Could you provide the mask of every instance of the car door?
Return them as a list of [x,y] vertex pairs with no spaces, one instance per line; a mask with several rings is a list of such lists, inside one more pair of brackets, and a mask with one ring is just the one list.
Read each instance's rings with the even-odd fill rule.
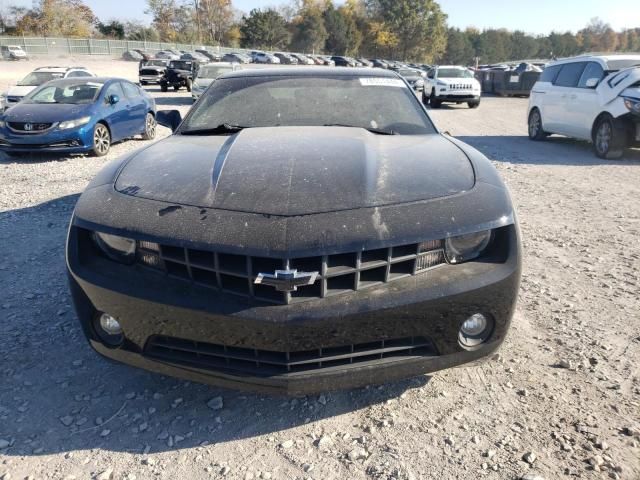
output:
[[147,107],[145,99],[137,86],[127,81],[123,81],[121,82],[126,98],[125,106],[127,111],[126,137],[138,134],[144,129],[145,119],[147,112]]
[[558,74],[554,82],[552,87],[547,90],[545,101],[545,106],[543,114],[543,121],[546,129],[551,132],[574,137],[577,135],[580,130],[577,125],[581,121],[577,118],[578,114],[575,111],[575,105],[579,94],[578,83],[585,69],[587,62],[571,62],[563,65]]
[[589,62],[584,71],[578,83],[578,87],[575,94],[577,96],[573,100],[570,106],[575,116],[576,126],[575,137],[587,140],[591,140],[591,129],[596,118],[600,113],[602,108],[599,97],[596,91],[597,87],[604,77],[605,73],[604,68],[597,62]]
[[[119,140],[125,138],[127,129],[128,113],[126,107],[126,100],[124,92],[121,86],[120,82],[112,82],[106,86],[103,90],[100,101],[102,105],[103,119],[107,121],[111,132],[112,141]],[[116,103],[111,105],[110,99],[115,94],[120,100]]]

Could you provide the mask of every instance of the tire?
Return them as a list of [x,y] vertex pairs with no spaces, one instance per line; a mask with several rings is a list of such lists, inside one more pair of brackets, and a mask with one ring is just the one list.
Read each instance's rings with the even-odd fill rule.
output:
[[163,92],[167,92],[168,90],[168,85],[164,82],[160,84],[161,91]]
[[622,122],[616,120],[608,114],[603,114],[597,121],[592,136],[594,153],[600,158],[611,160],[618,159],[622,157],[626,148],[628,147],[628,133]]
[[472,102],[467,102],[469,108],[474,109],[478,108],[480,104],[480,101],[474,101]]
[[192,91],[192,79],[187,79],[186,84],[187,93]]
[[145,118],[145,127],[144,132],[141,137],[145,140],[153,140],[156,136],[157,124],[154,116],[150,111]]
[[91,151],[94,156],[98,157],[102,157],[106,155],[109,151],[111,146],[111,136],[109,131],[105,124],[101,123],[97,123],[94,128],[93,139],[93,147]]
[[425,92],[423,89],[422,96],[422,102],[425,106],[428,105],[429,101],[429,97],[427,97]]
[[180,87],[180,85],[177,85],[173,87],[175,92],[179,91]]
[[437,109],[441,107],[442,103],[442,101],[438,99],[436,99],[433,95],[430,100],[431,107],[435,109]]
[[545,139],[549,135],[542,129],[542,120],[541,115],[538,109],[534,108],[529,114],[528,123],[528,134],[530,139],[534,141],[541,141]]

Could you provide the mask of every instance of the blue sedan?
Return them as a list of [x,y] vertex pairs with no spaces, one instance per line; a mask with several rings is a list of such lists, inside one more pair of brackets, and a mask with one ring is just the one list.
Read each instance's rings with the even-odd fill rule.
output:
[[0,150],[12,155],[28,152],[91,153],[96,156],[105,156],[114,142],[140,135],[145,139],[154,139],[156,134],[155,102],[145,91],[127,80],[110,78],[71,78],[51,81],[41,86],[28,95],[23,101],[4,112],[0,117]]

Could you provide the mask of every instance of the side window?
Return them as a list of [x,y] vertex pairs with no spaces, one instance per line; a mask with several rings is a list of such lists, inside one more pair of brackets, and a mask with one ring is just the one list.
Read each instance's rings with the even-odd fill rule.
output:
[[557,66],[552,66],[545,68],[540,77],[539,82],[546,82],[553,83],[556,79],[560,70],[562,67],[562,65],[555,65]]
[[583,72],[586,66],[586,62],[575,62],[573,63],[568,63],[563,65],[554,83],[555,86],[566,87],[577,87],[579,79]]
[[594,62],[589,62],[586,67],[579,81],[578,86],[580,88],[587,88],[587,81],[591,79],[597,79],[599,83],[603,79],[604,75],[604,69],[598,63]]
[[435,70],[433,69],[429,71],[427,76],[431,79],[435,78]]
[[67,76],[67,78],[74,78],[83,77],[87,77],[91,76],[88,72],[82,71],[71,71]]
[[125,93],[128,98],[136,98],[140,96],[140,92],[138,88],[134,85],[130,83],[126,82],[122,82],[122,85],[124,89]]
[[103,96],[104,100],[105,103],[109,103],[109,99],[112,95],[116,95],[120,97],[123,97],[124,93],[121,87],[119,82],[117,82],[112,84],[107,87]]

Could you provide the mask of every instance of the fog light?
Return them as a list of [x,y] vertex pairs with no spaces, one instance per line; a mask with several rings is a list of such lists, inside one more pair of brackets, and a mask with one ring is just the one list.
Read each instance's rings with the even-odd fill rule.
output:
[[465,347],[475,347],[485,342],[491,334],[493,329],[493,323],[491,318],[480,313],[476,313],[466,319],[460,328],[459,335],[459,342]]
[[105,313],[100,316],[100,327],[109,335],[122,335],[122,329],[118,321],[113,317]]
[[94,316],[93,323],[94,331],[105,346],[112,348],[117,348],[123,343],[124,339],[123,329],[118,321],[109,314],[99,312]]

